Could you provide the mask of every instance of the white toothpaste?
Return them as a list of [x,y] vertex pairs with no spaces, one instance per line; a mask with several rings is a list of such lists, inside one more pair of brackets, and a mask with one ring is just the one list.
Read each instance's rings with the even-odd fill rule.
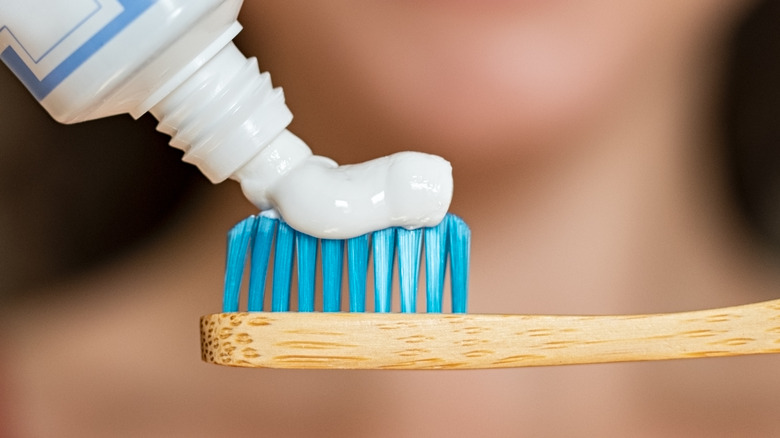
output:
[[270,190],[272,200],[288,223],[297,229],[308,230],[310,234],[324,238],[341,239],[392,226],[411,228],[436,225],[445,217],[452,195],[451,165],[438,156],[412,152],[402,152],[360,164],[331,167],[326,160],[310,159],[291,171],[288,176]]
[[348,238],[375,230],[395,226],[410,228],[436,225],[442,220],[448,209],[453,189],[450,163],[438,156],[415,152],[402,152],[359,164],[337,166],[335,162],[325,157],[313,156],[304,143],[286,130],[267,148],[236,174],[247,197],[261,209],[275,208],[292,227],[317,237],[336,239]]
[[260,73],[255,58],[246,58],[231,41],[241,28],[236,19],[242,0],[0,0],[0,57],[55,119],[66,124],[126,113],[136,118],[150,111],[160,122],[158,129],[172,136],[171,145],[184,151],[184,160],[197,166],[214,184],[229,178],[239,181],[246,196],[261,209],[275,208],[296,229],[321,238],[347,238],[390,226],[418,227],[438,224],[448,209],[452,193],[451,165],[440,157],[407,151],[361,164],[338,166],[331,160],[313,155],[305,143],[286,130],[292,118],[281,90],[272,86],[268,73]]

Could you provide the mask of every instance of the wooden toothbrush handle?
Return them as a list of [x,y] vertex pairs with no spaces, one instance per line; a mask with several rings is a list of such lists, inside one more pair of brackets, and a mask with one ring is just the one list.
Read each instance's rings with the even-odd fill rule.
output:
[[780,352],[780,299],[766,302],[725,308],[680,313],[606,316],[493,315],[489,314],[267,313],[227,313],[207,315],[201,318],[202,357],[204,361],[229,366],[287,368],[412,369],[456,369],[536,366],[726,356]]

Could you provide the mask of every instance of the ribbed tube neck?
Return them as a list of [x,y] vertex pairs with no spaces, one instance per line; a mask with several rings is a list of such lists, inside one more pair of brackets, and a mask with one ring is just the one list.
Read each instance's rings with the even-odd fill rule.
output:
[[183,161],[196,165],[214,184],[228,178],[256,155],[279,135],[292,120],[292,115],[285,103],[281,88],[273,88],[269,74],[260,72],[255,58],[246,58],[231,42],[195,73],[149,111],[160,121],[157,130],[172,136],[171,145],[184,151]]

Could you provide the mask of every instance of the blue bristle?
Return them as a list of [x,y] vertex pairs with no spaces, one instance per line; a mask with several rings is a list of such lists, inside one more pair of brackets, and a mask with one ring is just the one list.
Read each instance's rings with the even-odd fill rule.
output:
[[304,233],[295,232],[296,240],[297,261],[298,275],[298,310],[301,312],[310,312],[314,311],[317,247],[317,239]]
[[272,306],[271,311],[276,312],[289,311],[290,301],[290,289],[292,274],[293,255],[294,245],[294,230],[284,222],[280,221],[277,233],[274,262],[274,271],[272,295]]
[[226,269],[223,302],[223,312],[234,312],[238,311],[240,290],[244,269],[246,262],[247,250],[255,225],[255,216],[250,216],[237,224],[228,232],[227,239],[227,244]]
[[249,285],[247,311],[262,311],[264,306],[265,287],[269,260],[276,227],[278,220],[263,216],[259,216],[256,221],[256,230],[253,237]]
[[323,277],[323,311],[328,312],[339,312],[341,309],[341,292],[343,265],[344,240],[321,239],[322,255]]
[[[426,261],[426,312],[441,313],[447,261],[449,257],[453,314],[466,312],[469,273],[470,229],[459,217],[449,214],[440,224],[434,227],[411,230],[398,227],[389,228],[347,240],[349,293],[349,312],[364,312],[366,304],[368,261],[373,258],[375,312],[390,312],[392,308],[392,294],[396,247],[398,247],[399,284],[402,312],[415,312],[418,292],[420,257],[424,246]],[[290,310],[293,257],[297,251],[298,312],[314,312],[317,270],[317,247],[319,242],[322,255],[323,297],[323,311],[328,312],[341,312],[341,295],[345,240],[319,239],[294,230],[283,221],[263,215],[256,217],[252,216],[234,226],[228,234],[223,312],[238,312],[241,284],[245,268],[248,249],[251,244],[251,265],[249,277],[248,311],[263,311],[266,280],[272,247],[275,251],[272,285],[271,312],[285,312]]]
[[442,302],[446,265],[446,261],[448,252],[447,243],[447,231],[449,220],[446,219],[441,221],[439,225],[425,229],[424,233],[426,269],[426,311],[430,313],[438,313],[442,312]]
[[451,266],[452,300],[452,313],[465,313],[466,309],[468,285],[470,242],[470,230],[466,224],[459,218],[453,215],[448,215],[448,231]]
[[418,288],[418,281],[422,235],[422,228],[410,230],[402,228],[398,228],[397,232],[400,293],[401,312],[406,313],[414,313],[416,310],[416,299]]
[[368,250],[369,238],[368,234],[349,239],[347,243],[348,274],[349,290],[349,312],[364,312],[366,299],[366,286],[369,256]]
[[395,228],[386,228],[372,233],[372,251],[374,262],[374,274],[375,312],[391,312],[392,275],[394,262],[395,242]]

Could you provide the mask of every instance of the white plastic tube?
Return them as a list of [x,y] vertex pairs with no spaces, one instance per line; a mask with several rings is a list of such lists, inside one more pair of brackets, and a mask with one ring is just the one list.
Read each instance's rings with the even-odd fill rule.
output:
[[0,57],[53,117],[63,123],[72,123],[125,113],[137,118],[149,111],[160,121],[158,129],[172,136],[171,145],[184,151],[184,160],[197,166],[214,184],[229,178],[239,181],[247,198],[261,209],[277,208],[288,222],[298,229],[318,237],[344,238],[393,225],[416,227],[438,223],[447,211],[452,193],[451,167],[445,160],[425,154],[401,153],[387,159],[340,167],[326,158],[313,156],[307,145],[285,129],[292,119],[281,89],[273,88],[268,73],[260,73],[255,58],[246,58],[231,41],[242,28],[236,20],[242,0],[0,0]]

